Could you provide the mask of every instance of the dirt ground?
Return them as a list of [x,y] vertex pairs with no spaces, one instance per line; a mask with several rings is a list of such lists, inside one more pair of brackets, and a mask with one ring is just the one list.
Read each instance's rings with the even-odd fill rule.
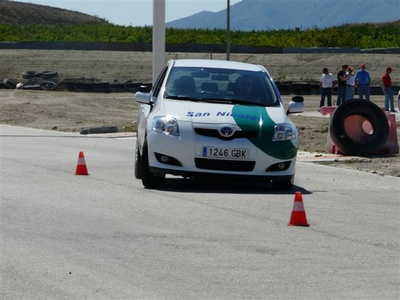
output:
[[[62,131],[79,132],[90,127],[109,126],[117,126],[119,131],[134,131],[137,106],[131,93],[84,93],[60,91],[45,91],[0,89],[0,123],[19,126]],[[70,78],[95,78],[99,81],[122,82],[129,80],[136,82],[151,82],[151,53],[91,51],[37,50],[1,50],[0,63],[0,79],[9,78],[16,82],[23,82],[22,73],[28,71],[57,71],[59,75],[57,82]],[[356,65],[366,61],[374,82],[378,84],[383,71],[388,64],[394,67],[392,79],[395,86],[400,84],[400,55],[350,54],[299,54],[245,55],[231,54],[231,60],[264,64],[276,80],[309,81],[317,81],[323,67],[327,66],[332,73],[336,73],[342,64]],[[319,104],[319,96],[304,95],[306,113],[290,116],[299,131],[301,151],[311,152],[317,157],[327,152],[326,142],[328,137],[329,117],[324,117],[317,112]],[[360,170],[378,174],[400,177],[400,155],[396,154],[368,157],[363,159],[337,160],[326,162],[317,162],[334,166]],[[202,58],[225,59],[223,54],[194,54],[168,53],[166,58]],[[383,95],[372,96],[372,101],[383,108]],[[397,122],[397,137],[400,141],[400,124]],[[284,96],[285,106],[290,100],[291,96]]]
[[[130,80],[134,82],[151,82],[152,72],[152,54],[148,52],[97,51],[50,50],[0,49],[0,79],[9,78],[17,82],[22,81],[22,74],[26,71],[58,71],[60,81],[67,78],[94,78],[99,81],[118,82],[124,82]],[[327,67],[331,73],[336,74],[343,64],[348,64],[356,70],[360,64],[366,63],[372,79],[372,84],[379,84],[381,77],[388,65],[395,69],[391,75],[394,84],[400,86],[400,54],[361,54],[357,53],[287,54],[238,54],[232,53],[230,56],[231,60],[260,64],[266,67],[275,81],[305,81],[318,82],[323,68]],[[219,53],[166,53],[165,60],[174,59],[196,58],[215,59],[226,59],[226,55]]]

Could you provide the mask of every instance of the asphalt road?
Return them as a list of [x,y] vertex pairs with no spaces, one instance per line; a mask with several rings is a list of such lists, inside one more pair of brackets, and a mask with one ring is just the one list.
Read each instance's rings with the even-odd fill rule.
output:
[[[84,136],[0,125],[1,161],[1,299],[279,299],[398,299],[400,294],[399,210],[400,182],[397,178],[300,162],[297,166],[295,188],[289,192],[274,192],[269,186],[255,183],[197,182],[175,178],[168,181],[163,190],[146,190],[133,175],[135,138],[131,137],[110,137]],[[301,191],[307,217],[310,227],[287,226],[292,211],[295,191]],[[83,151],[90,176],[76,176],[75,172],[79,151]]]

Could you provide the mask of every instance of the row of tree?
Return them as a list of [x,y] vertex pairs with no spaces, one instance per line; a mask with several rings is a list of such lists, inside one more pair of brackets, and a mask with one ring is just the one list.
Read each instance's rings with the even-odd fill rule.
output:
[[[289,30],[254,31],[231,31],[230,36],[231,45],[244,45],[274,47],[335,47],[368,49],[373,48],[385,48],[400,47],[400,21],[388,24],[369,24],[347,25],[322,29],[316,28],[301,30],[297,28]],[[24,26],[0,24],[0,41],[7,42],[25,41],[66,42],[111,42],[152,43],[152,27],[141,27],[110,25],[28,25]],[[227,39],[226,30],[216,29],[182,29],[166,28],[166,43],[225,44]]]

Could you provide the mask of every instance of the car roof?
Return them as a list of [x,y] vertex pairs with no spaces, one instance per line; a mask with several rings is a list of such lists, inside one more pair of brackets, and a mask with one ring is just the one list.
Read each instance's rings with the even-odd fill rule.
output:
[[176,60],[171,60],[170,63],[175,67],[193,67],[214,68],[235,69],[249,71],[265,71],[263,67],[260,65],[253,64],[234,61],[219,60],[203,59],[178,59]]

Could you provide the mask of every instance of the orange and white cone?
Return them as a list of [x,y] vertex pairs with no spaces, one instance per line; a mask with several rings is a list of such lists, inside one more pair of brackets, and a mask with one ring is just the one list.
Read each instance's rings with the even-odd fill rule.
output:
[[302,226],[306,227],[310,226],[307,221],[306,215],[303,203],[302,196],[301,192],[296,192],[295,195],[294,203],[291,215],[290,221],[288,225],[289,226]]
[[78,161],[76,169],[76,171],[75,175],[89,175],[88,172],[87,167],[86,165],[83,151],[80,151],[79,154]]

